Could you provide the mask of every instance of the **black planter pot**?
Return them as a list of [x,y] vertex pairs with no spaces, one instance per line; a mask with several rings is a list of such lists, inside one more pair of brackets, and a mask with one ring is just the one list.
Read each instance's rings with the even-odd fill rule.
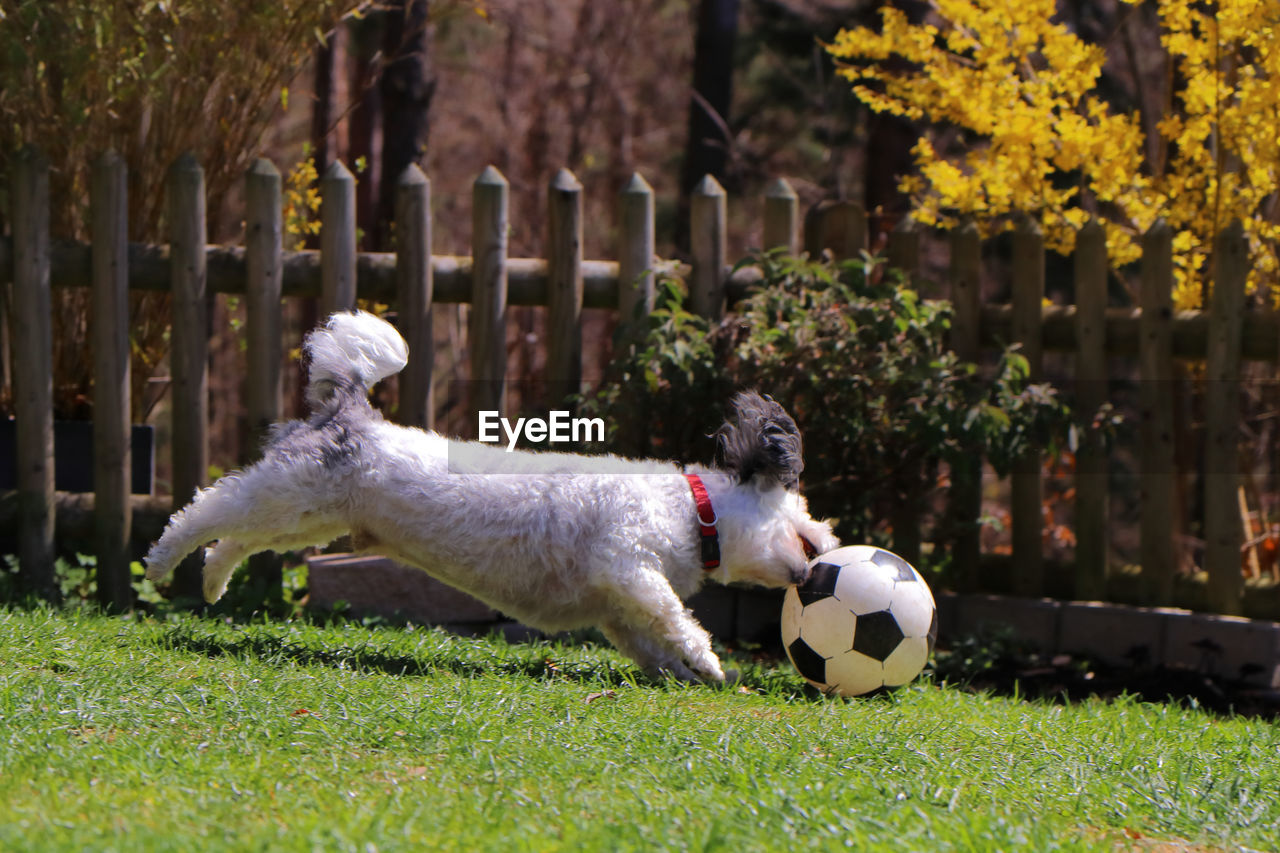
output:
[[[93,492],[94,456],[93,423],[85,421],[54,421],[55,487],[58,491],[79,492]],[[151,494],[154,486],[154,427],[150,425],[133,425],[131,429],[131,490],[133,494]],[[16,489],[16,425],[13,419],[2,419],[0,423],[0,490]]]

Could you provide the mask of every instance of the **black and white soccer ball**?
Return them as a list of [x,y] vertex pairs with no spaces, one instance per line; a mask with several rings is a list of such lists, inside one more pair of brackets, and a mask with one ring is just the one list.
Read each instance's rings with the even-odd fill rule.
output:
[[933,649],[937,631],[937,609],[931,592],[920,574],[904,559],[882,548],[862,545],[843,547],[819,556],[813,562],[811,578],[803,585],[789,587],[784,598],[781,622],[783,643],[792,662],[809,683],[822,691],[852,696],[909,683],[923,670]]

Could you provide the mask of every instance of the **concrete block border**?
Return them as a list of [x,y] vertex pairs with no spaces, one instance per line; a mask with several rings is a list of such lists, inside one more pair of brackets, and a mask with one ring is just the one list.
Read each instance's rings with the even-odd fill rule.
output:
[[404,566],[386,558],[335,554],[326,554],[308,558],[308,608],[326,611],[345,603],[354,615],[407,619],[421,624],[459,626],[466,634],[468,625],[479,631],[483,626],[500,621],[500,614],[483,603],[431,577],[420,570]]
[[1173,608],[1149,608],[1105,603],[1028,599],[991,595],[940,593],[938,600],[940,637],[977,633],[1000,625],[1041,652],[1085,655],[1116,666],[1164,666],[1188,669],[1271,689],[1280,688],[1280,622],[1199,613]]

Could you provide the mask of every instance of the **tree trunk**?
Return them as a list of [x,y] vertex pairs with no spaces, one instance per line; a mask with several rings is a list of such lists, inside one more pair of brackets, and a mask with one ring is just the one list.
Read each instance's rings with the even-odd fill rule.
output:
[[[329,34],[324,43],[314,51],[314,77],[310,140],[312,162],[317,176],[324,174],[333,158],[335,146],[330,144],[330,133],[333,126],[336,100],[334,82],[335,44],[337,31]],[[289,308],[300,331],[304,334],[316,326],[319,320],[317,301],[313,296],[292,300]],[[302,414],[308,411],[305,395],[305,377],[293,384],[289,407],[293,413]],[[319,249],[318,234],[306,237],[305,244],[308,249]]]
[[333,120],[334,92],[334,56],[333,35],[325,43],[316,49],[314,59],[315,68],[314,95],[311,126],[311,140],[312,156],[317,175],[323,174],[332,157],[329,142],[329,134]]
[[689,244],[688,230],[690,195],[694,187],[708,174],[726,186],[729,147],[731,140],[728,121],[731,107],[735,44],[738,26],[739,0],[699,0],[693,67],[693,92],[690,103],[689,132],[681,178],[676,245],[686,251]]
[[393,220],[397,181],[410,164],[418,161],[425,149],[429,126],[429,112],[437,81],[431,65],[429,52],[433,32],[429,22],[429,0],[398,0],[390,4],[386,17],[384,36],[384,54],[388,59],[379,84],[382,102],[382,169],[374,247],[381,250],[390,250],[390,224]]
[[349,159],[348,167],[359,176],[356,187],[356,206],[357,224],[361,233],[358,248],[364,251],[372,250],[379,230],[378,214],[382,204],[380,191],[382,187],[381,140],[384,119],[380,80],[383,63],[383,34],[387,13],[373,13],[352,25],[349,31],[352,38],[351,90],[354,97],[348,133]]
[[[902,177],[913,173],[916,167],[912,150],[921,132],[917,125],[900,117],[862,109],[867,133],[862,201],[871,218],[869,239],[872,252],[879,251],[898,222],[910,210],[910,199],[897,189]],[[900,2],[892,5],[901,10],[913,25],[922,23],[929,11],[928,4],[916,2]],[[896,70],[905,70],[905,62],[892,57],[886,65]],[[868,9],[868,16],[878,17],[879,9],[891,4],[879,1],[874,11]]]

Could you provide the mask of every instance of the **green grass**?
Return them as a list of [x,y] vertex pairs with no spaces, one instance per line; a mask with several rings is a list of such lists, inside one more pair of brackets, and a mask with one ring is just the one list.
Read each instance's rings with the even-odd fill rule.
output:
[[715,688],[648,683],[608,647],[461,639],[437,631],[296,622],[242,625],[185,617],[155,622],[72,611],[0,610],[0,850],[558,850],[833,848],[918,850],[1115,849],[1137,836],[1212,848],[1275,848],[1280,809],[1280,725],[1215,716],[1175,706],[1093,701],[1066,706],[980,695],[923,682],[891,694],[851,702],[815,696],[786,668],[744,664],[744,687]]

